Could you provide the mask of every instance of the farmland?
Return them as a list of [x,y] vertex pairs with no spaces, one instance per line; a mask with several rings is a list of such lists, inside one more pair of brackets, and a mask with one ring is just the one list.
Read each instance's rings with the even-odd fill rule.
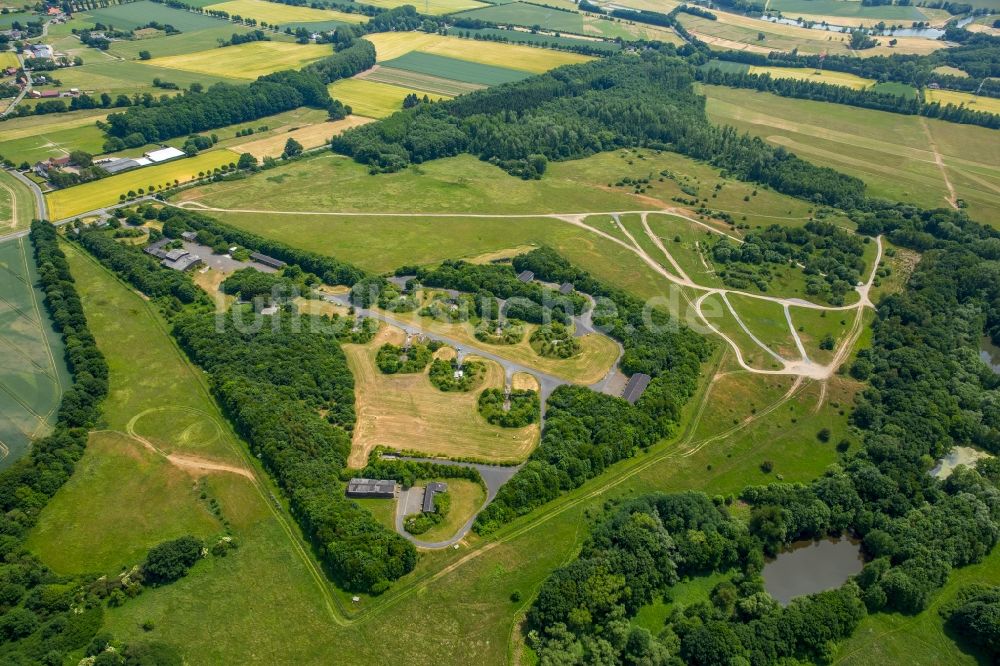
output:
[[104,92],[115,95],[122,93],[129,95],[139,92],[155,92],[160,95],[162,91],[151,84],[155,78],[170,82],[185,88],[196,82],[207,86],[217,82],[238,82],[231,72],[221,70],[217,73],[195,71],[185,71],[180,68],[175,68],[169,64],[170,57],[146,62],[106,60],[98,61],[60,71],[59,76],[64,88],[76,87],[81,90],[99,93]]
[[[475,0],[424,0],[415,5],[420,13],[431,15],[439,15],[452,13],[487,6],[486,3]],[[401,6],[405,4],[414,4],[403,0],[372,0],[368,4],[389,9]]]
[[444,78],[404,70],[394,69],[379,65],[355,77],[354,80],[365,80],[387,84],[396,87],[410,88],[424,90],[431,94],[447,96],[455,96],[485,87],[478,84],[473,84],[455,81]]
[[376,45],[377,56],[380,63],[398,58],[414,51],[487,65],[534,73],[540,73],[559,66],[586,61],[591,58],[572,53],[512,44],[471,40],[433,34],[397,33],[377,33],[366,38]]
[[33,195],[26,185],[5,171],[0,171],[0,236],[27,228],[35,215],[35,203]]
[[467,61],[449,57],[420,52],[411,52],[397,58],[385,62],[386,67],[463,82],[488,86],[520,80],[530,75],[526,72],[490,65]]
[[[351,78],[342,80],[330,85],[328,89],[332,97],[351,107],[355,114],[376,118],[380,118],[401,110],[403,99],[409,94],[415,94],[419,97],[423,97],[427,91],[381,83],[368,79]],[[434,101],[448,98],[431,92],[428,96]]]
[[124,40],[112,42],[107,53],[129,60],[137,60],[141,51],[149,51],[153,58],[178,55],[211,49],[218,47],[218,40],[229,40],[233,34],[241,34],[247,32],[250,28],[227,22],[217,21],[214,27],[206,28],[190,33],[183,33],[179,35],[167,35],[141,40]]
[[50,219],[57,220],[118,203],[120,195],[141,190],[152,192],[154,188],[159,189],[174,185],[175,181],[187,182],[237,160],[237,154],[227,150],[214,150],[190,157],[134,170],[69,188],[46,194]]
[[993,98],[954,91],[928,89],[924,91],[925,99],[928,103],[938,103],[944,105],[951,104],[957,106],[965,106],[971,109],[1000,115],[1000,100]]
[[316,148],[328,143],[332,137],[350,128],[364,124],[371,119],[355,115],[352,115],[337,121],[318,122],[300,127],[287,129],[283,132],[279,131],[269,136],[246,141],[228,146],[235,153],[249,153],[260,159],[267,157],[280,157],[288,140],[293,139],[297,141],[306,149]]
[[402,330],[389,326],[384,326],[372,342],[365,345],[345,345],[345,352],[355,378],[358,421],[354,431],[350,464],[354,467],[363,467],[371,450],[379,445],[431,455],[501,462],[522,461],[538,441],[538,424],[516,429],[507,429],[488,424],[479,413],[476,406],[479,393],[486,388],[501,388],[504,383],[503,369],[495,363],[486,361],[487,373],[480,388],[466,393],[442,392],[431,384],[426,372],[384,376],[375,365],[375,353],[384,343],[401,344],[404,336]]
[[839,0],[771,0],[767,8],[772,10],[779,11],[787,17],[797,17],[803,15],[846,18],[859,18],[891,21],[921,21],[926,19],[925,15],[915,6],[865,6],[858,2]]
[[163,4],[151,2],[147,0],[138,1],[104,8],[87,10],[80,19],[94,23],[100,23],[122,29],[133,29],[153,21],[163,24],[169,24],[183,32],[193,32],[201,29],[217,27],[220,23],[219,19],[204,15],[171,8]]
[[968,211],[972,218],[1000,226],[1000,172],[995,166],[1000,163],[999,149],[991,130],[928,119],[810,101],[782,98],[765,93],[739,91],[713,86],[706,86],[709,117],[749,131],[786,148],[804,158],[821,161],[865,180],[874,195],[899,200],[908,200],[928,207],[945,206],[949,191],[927,139],[930,134],[957,195],[968,204]]
[[[26,453],[30,439],[47,433],[54,419],[63,390],[69,386],[69,378],[65,364],[63,346],[42,304],[43,296],[35,286],[37,275],[30,243],[23,238],[0,242],[0,347],[2,351],[0,369],[0,468],[5,468]],[[0,189],[0,213],[10,207],[10,191]],[[17,207],[19,216],[26,214],[25,206],[19,200]],[[0,185],[6,188],[9,176],[4,173]],[[30,197],[27,201],[27,214],[34,210]],[[17,196],[30,195],[18,188]],[[5,226],[0,234],[10,230]]]
[[748,73],[761,75],[767,74],[774,78],[784,78],[809,81],[833,85],[845,86],[855,89],[865,89],[876,82],[852,74],[827,70],[817,70],[798,68],[751,66]]
[[335,21],[346,24],[360,23],[368,19],[361,13],[348,13],[338,11],[275,3],[262,0],[230,0],[225,2],[207,5],[205,9],[226,12],[231,15],[253,18],[271,25],[302,24]]
[[262,75],[284,69],[298,69],[305,65],[328,55],[332,52],[330,46],[317,44],[303,45],[285,42],[269,41],[259,41],[229,47],[222,49],[213,49],[191,53],[157,58],[149,62],[158,67],[217,76],[244,79],[254,79]]

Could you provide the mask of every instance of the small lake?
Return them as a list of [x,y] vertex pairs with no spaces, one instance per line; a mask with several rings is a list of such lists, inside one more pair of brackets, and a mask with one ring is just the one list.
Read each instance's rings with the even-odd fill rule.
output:
[[810,541],[802,541],[794,543],[774,559],[766,563],[762,572],[766,591],[782,605],[787,605],[793,598],[839,587],[851,576],[860,572],[864,564],[858,541],[844,537]]
[[985,363],[990,366],[995,373],[1000,374],[1000,348],[993,343],[988,336],[983,338],[980,349],[980,359]]

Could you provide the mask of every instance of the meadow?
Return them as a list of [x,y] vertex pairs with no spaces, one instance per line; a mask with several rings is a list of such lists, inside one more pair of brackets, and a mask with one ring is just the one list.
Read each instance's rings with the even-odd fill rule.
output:
[[185,33],[218,26],[221,20],[209,16],[172,8],[165,5],[144,0],[122,4],[96,9],[85,10],[79,19],[127,30],[131,30],[153,21],[163,24],[169,24]]
[[[242,34],[248,32],[251,28],[228,22],[217,21],[215,27],[205,28],[194,32],[175,35],[167,35],[141,40],[121,40],[112,42],[107,53],[129,60],[138,60],[140,51],[149,51],[153,58],[184,54],[218,47],[219,40],[229,40],[233,34]],[[273,35],[272,39],[279,40],[281,36]]]
[[515,81],[528,77],[529,73],[522,71],[421,52],[411,52],[384,63],[387,67],[474,84],[489,86]]
[[46,194],[50,220],[58,220],[119,203],[121,195],[133,191],[137,193],[141,189],[148,192],[174,185],[175,181],[184,182],[196,179],[218,167],[236,162],[238,154],[224,149],[205,152],[190,158],[184,158],[162,164],[145,167],[122,173],[99,180],[52,192]]
[[180,70],[167,64],[168,58],[161,58],[157,60],[145,61],[130,61],[108,60],[92,61],[80,66],[61,70],[58,76],[64,90],[74,87],[92,94],[106,92],[112,95],[123,94],[131,96],[137,93],[149,92],[158,96],[165,93],[164,89],[153,87],[153,79],[174,83],[184,89],[196,82],[206,86],[219,82],[241,83],[230,71],[221,69],[216,73]]
[[392,86],[424,90],[434,94],[452,97],[486,87],[481,85],[461,82],[430,75],[387,67],[380,65],[354,77],[352,80],[364,80],[387,84]]
[[941,169],[935,162],[935,150],[940,155],[945,173],[959,198],[966,202],[971,217],[985,223],[1000,226],[1000,145],[995,139],[993,130],[935,120],[813,101],[783,98],[770,94],[705,85],[708,115],[714,122],[729,124],[783,146],[804,159],[829,166],[865,180],[870,194],[894,200],[905,201],[932,208],[948,205],[949,190]]
[[415,94],[422,99],[425,94],[432,100],[450,99],[448,97],[418,89],[398,86],[365,79],[351,78],[339,80],[328,87],[331,96],[352,108],[353,113],[373,118],[382,118],[402,109],[403,99],[410,94]]
[[761,75],[767,74],[776,79],[795,79],[849,87],[853,89],[865,89],[876,83],[872,80],[860,77],[852,74],[827,70],[820,70],[801,68],[751,66],[748,73]]
[[1000,99],[949,90],[936,90],[928,88],[924,90],[925,101],[929,103],[938,103],[942,105],[951,104],[957,106],[964,106],[973,110],[996,114],[1000,114]]
[[243,137],[243,142],[228,146],[232,151],[240,154],[249,153],[261,160],[265,157],[280,157],[288,140],[293,139],[299,142],[306,150],[320,147],[328,143],[332,137],[350,128],[365,124],[372,119],[355,115],[350,115],[343,119],[335,121],[323,121],[299,127],[287,128],[283,131],[275,132],[268,136],[247,141],[247,137]]
[[38,132],[22,138],[3,141],[3,157],[19,164],[26,161],[32,164],[52,157],[61,157],[74,150],[83,150],[92,154],[103,153],[103,145],[107,138],[95,124],[89,124],[80,127],[61,130],[47,131],[41,126]]
[[479,413],[477,407],[478,396],[485,388],[503,388],[505,375],[498,364],[486,360],[487,371],[480,388],[467,392],[442,392],[431,384],[426,372],[385,376],[374,363],[378,348],[387,343],[401,345],[405,337],[402,330],[385,324],[372,342],[364,345],[345,345],[344,349],[355,380],[357,423],[354,429],[349,467],[360,468],[365,465],[372,450],[379,445],[433,456],[467,458],[502,463],[522,462],[538,442],[539,428],[537,424],[515,429],[490,425]]
[[[418,2],[414,5],[421,14],[436,15],[443,15],[481,7],[488,6],[486,3],[475,0],[423,0],[422,2]],[[401,6],[407,4],[415,4],[404,0],[371,0],[368,4],[389,9]]]
[[[43,294],[34,286],[38,276],[28,238],[17,238],[0,243],[0,373],[0,468],[6,468],[26,452],[31,439],[47,433],[54,419],[62,394],[71,382],[65,365],[63,344],[54,330],[43,304]],[[25,214],[25,208],[20,201],[14,203],[19,216]],[[33,211],[33,199],[27,198],[27,209],[29,216]],[[0,204],[10,210],[9,199],[0,199]],[[4,174],[0,186],[6,186],[9,176]],[[16,194],[30,194],[19,189]],[[0,233],[10,230],[6,226]]]
[[511,24],[525,26],[532,26],[537,25],[545,29],[579,34],[583,34],[583,16],[575,11],[568,11],[521,2],[511,2],[504,4],[499,4],[460,14],[459,17],[488,21],[499,24]]
[[359,13],[349,13],[325,9],[314,9],[310,7],[275,3],[262,0],[230,0],[225,2],[207,5],[205,8],[209,10],[224,11],[231,15],[253,18],[271,25],[284,26],[291,23],[302,24],[335,21],[346,24],[355,24],[364,22],[369,18]]
[[315,44],[301,45],[287,42],[271,41],[259,41],[218,49],[214,49],[157,58],[149,62],[160,68],[190,72],[199,74],[242,79],[255,79],[265,74],[286,69],[298,69],[307,64],[331,54],[332,50],[329,45]]
[[35,215],[35,200],[33,194],[26,185],[5,171],[0,170],[0,236],[12,232],[28,228]]
[[793,18],[803,15],[848,18],[883,19],[887,20],[920,21],[926,18],[922,12],[916,6],[898,6],[894,5],[872,6],[865,6],[858,2],[850,0],[769,0],[768,9],[781,12],[787,17]]

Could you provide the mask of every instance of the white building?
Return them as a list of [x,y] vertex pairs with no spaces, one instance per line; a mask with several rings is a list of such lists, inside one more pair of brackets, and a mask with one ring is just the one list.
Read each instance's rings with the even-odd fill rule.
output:
[[162,162],[180,157],[184,157],[186,153],[178,148],[171,147],[164,148],[144,153],[144,156],[152,163],[157,163]]

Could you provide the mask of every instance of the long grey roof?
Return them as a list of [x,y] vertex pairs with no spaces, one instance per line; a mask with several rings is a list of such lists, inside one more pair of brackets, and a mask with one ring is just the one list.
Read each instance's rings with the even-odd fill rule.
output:
[[636,373],[630,377],[623,391],[623,398],[633,404],[639,399],[648,386],[651,380],[649,375],[641,373]]

